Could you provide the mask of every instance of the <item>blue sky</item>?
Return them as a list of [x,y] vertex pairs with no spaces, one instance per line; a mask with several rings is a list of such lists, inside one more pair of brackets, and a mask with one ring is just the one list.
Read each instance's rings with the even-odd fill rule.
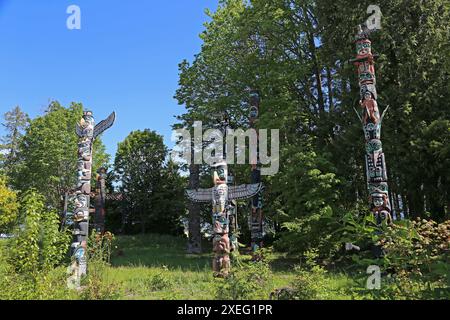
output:
[[[203,11],[207,8],[215,10],[218,0],[171,0],[167,1],[147,0],[124,1],[120,0],[0,0],[0,115],[18,105],[32,117],[42,114],[50,100],[57,100],[66,107],[73,101],[83,103],[85,107],[93,110],[97,121],[107,117],[113,110],[117,112],[117,123],[102,137],[109,153],[114,154],[118,144],[133,130],[149,128],[164,135],[166,144],[172,146],[170,125],[175,122],[174,116],[184,110],[173,98],[178,82],[178,63],[185,59],[192,60],[194,55],[199,52],[201,44],[199,35],[203,29],[203,24],[208,18]],[[66,28],[67,7],[73,4],[81,8],[81,30],[70,30]],[[0,135],[4,134],[3,128],[0,128]]]

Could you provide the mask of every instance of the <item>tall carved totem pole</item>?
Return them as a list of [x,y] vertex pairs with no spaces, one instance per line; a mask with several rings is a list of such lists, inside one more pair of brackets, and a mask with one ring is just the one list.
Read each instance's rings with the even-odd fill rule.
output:
[[86,254],[87,244],[87,240],[89,236],[89,224],[90,202],[91,189],[92,167],[92,160],[93,142],[99,135],[112,126],[115,120],[115,113],[113,113],[105,120],[96,125],[93,115],[91,111],[85,111],[80,122],[76,127],[76,132],[79,138],[78,149],[78,165],[77,163],[78,183],[75,192],[75,199],[74,201],[75,209],[73,217],[74,222],[73,233],[73,241],[71,246],[73,257],[73,272],[77,275],[81,276],[87,274],[87,259]]
[[370,209],[379,225],[385,220],[391,221],[391,206],[389,198],[387,169],[381,141],[381,131],[383,118],[388,109],[387,107],[381,116],[377,101],[378,96],[376,86],[375,61],[377,56],[372,53],[372,44],[369,35],[375,29],[369,29],[366,23],[358,27],[358,31],[356,38],[357,58],[350,60],[357,67],[359,80],[360,92],[360,106],[362,110],[362,117],[358,114],[362,122],[366,143],[366,153],[365,158],[367,179],[369,195]]
[[227,276],[230,270],[230,259],[229,255],[232,248],[229,235],[230,231],[230,221],[237,218],[232,216],[236,208],[234,201],[248,199],[257,194],[261,188],[261,184],[255,184],[236,186],[228,186],[228,167],[226,162],[221,162],[212,166],[212,174],[214,187],[209,189],[187,190],[186,195],[192,201],[200,203],[208,203],[212,202],[213,242],[213,252],[214,250],[213,267],[214,275],[218,277],[223,277]]
[[[249,225],[251,233],[251,246],[253,254],[253,259],[257,258],[255,254],[257,250],[263,246],[263,235],[264,237],[263,225],[264,217],[262,212],[263,200],[263,187],[251,200],[250,205],[251,210],[249,220]],[[258,91],[252,91],[250,94],[250,114],[249,116],[251,129],[255,129],[259,117],[260,97]],[[251,184],[261,184],[261,171],[259,155],[259,133],[257,130],[257,145],[258,147],[257,158],[251,165]]]
[[97,172],[96,186],[95,203],[95,214],[94,225],[97,232],[103,234],[105,230],[105,211],[106,189],[105,183],[107,172],[106,168],[101,167]]

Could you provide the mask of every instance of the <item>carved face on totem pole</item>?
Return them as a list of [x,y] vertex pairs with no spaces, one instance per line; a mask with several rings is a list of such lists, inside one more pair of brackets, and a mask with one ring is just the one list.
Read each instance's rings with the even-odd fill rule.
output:
[[250,119],[256,119],[258,117],[259,113],[258,108],[256,106],[252,106],[251,108],[250,106]]
[[102,167],[97,170],[97,174],[103,178],[106,178],[107,172],[106,168]]
[[213,165],[212,169],[213,171],[213,181],[214,185],[226,184],[227,182],[228,173],[227,164],[223,162]]
[[85,111],[81,120],[79,124],[82,131],[83,136],[90,138],[92,138],[94,133],[94,124],[95,124],[92,112],[90,111]]
[[360,102],[362,109],[363,107],[364,116],[363,120],[366,125],[369,122],[376,124],[380,121],[380,114],[377,102],[373,97],[371,93],[370,92],[366,92],[364,96],[364,99]]
[[374,139],[367,142],[366,147],[367,172],[368,176],[368,181],[373,182],[382,182],[387,180],[387,174],[385,161],[384,154],[382,148],[382,143],[379,139]]
[[224,233],[228,233],[229,229],[229,222],[228,215],[226,209],[228,198],[228,189],[227,182],[228,172],[226,163],[219,163],[213,166],[213,179],[215,187],[213,189],[213,214],[214,232],[220,234]]
[[369,92],[372,96],[372,98],[376,100],[378,99],[377,92],[376,88],[374,84],[362,84],[360,87],[360,94],[361,100],[364,100],[365,97],[367,92]]
[[383,219],[389,216],[389,212],[391,211],[391,207],[389,199],[389,193],[388,186],[387,182],[382,182],[378,183],[369,183],[369,193],[370,195],[369,200],[371,204],[371,210],[377,218],[379,217]]
[[363,39],[361,39],[357,40],[356,44],[357,52],[357,57],[360,58],[365,58],[371,55],[372,55],[371,42],[369,39],[365,38]]
[[260,101],[260,96],[258,92],[256,91],[252,91],[250,94],[250,103],[252,106],[256,106],[259,105]]

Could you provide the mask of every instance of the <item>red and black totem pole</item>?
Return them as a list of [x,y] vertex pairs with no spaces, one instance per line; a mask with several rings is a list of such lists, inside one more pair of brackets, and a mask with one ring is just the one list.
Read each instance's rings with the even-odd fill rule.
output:
[[381,115],[377,102],[378,96],[376,86],[375,61],[377,56],[372,53],[372,43],[369,37],[370,33],[376,29],[369,29],[367,23],[358,27],[358,31],[356,38],[357,58],[350,60],[357,68],[360,88],[360,107],[362,111],[362,116],[358,113],[363,125],[366,144],[366,153],[365,157],[367,180],[369,196],[370,209],[379,225],[384,221],[391,222],[391,206],[389,198],[388,180],[386,164],[382,146],[381,135],[382,122],[385,114],[388,108],[387,107]]

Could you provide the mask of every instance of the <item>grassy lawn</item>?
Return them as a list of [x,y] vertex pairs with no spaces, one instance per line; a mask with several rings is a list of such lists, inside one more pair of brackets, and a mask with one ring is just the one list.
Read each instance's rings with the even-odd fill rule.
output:
[[[119,236],[115,241],[110,266],[100,266],[97,270],[94,264],[89,264],[90,275],[97,274],[96,280],[90,285],[91,291],[88,295],[65,290],[66,266],[59,267],[54,270],[53,283],[60,292],[49,299],[89,299],[150,300],[216,300],[218,289],[217,283],[224,280],[214,278],[211,268],[212,253],[210,243],[205,243],[204,249],[205,253],[201,255],[190,255],[185,253],[186,239],[160,235]],[[297,274],[294,270],[294,266],[298,263],[298,259],[279,254],[273,254],[269,259],[270,271],[267,283],[264,287],[256,287],[262,298],[269,299],[272,290],[289,287],[296,278]],[[320,281],[320,299],[353,299],[348,294],[346,289],[355,286],[354,280],[344,274],[338,273],[327,273]],[[249,265],[250,256],[244,253],[238,258],[245,265]],[[0,241],[0,254],[2,248],[8,241]],[[0,278],[2,275],[2,262],[0,258]],[[245,286],[245,278],[238,286]],[[314,279],[311,285],[315,285]]]
[[[151,235],[141,235],[137,236],[121,236],[116,240],[110,268],[106,269],[104,281],[119,291],[119,299],[131,300],[136,299],[171,299],[202,300],[215,299],[215,287],[211,269],[211,258],[210,247],[203,248],[207,253],[200,255],[190,255],[185,253],[186,240],[169,236]],[[271,267],[272,272],[271,281],[271,289],[266,291],[268,300],[270,292],[276,288],[286,287],[294,280],[295,274],[292,267],[295,263],[295,259],[290,259],[280,256],[273,260]],[[329,275],[329,283],[331,291],[335,292],[342,288],[351,285],[351,281],[345,275]],[[342,299],[351,298],[344,295],[332,296],[331,294],[330,299]],[[241,254],[242,261],[250,260],[250,256]]]

